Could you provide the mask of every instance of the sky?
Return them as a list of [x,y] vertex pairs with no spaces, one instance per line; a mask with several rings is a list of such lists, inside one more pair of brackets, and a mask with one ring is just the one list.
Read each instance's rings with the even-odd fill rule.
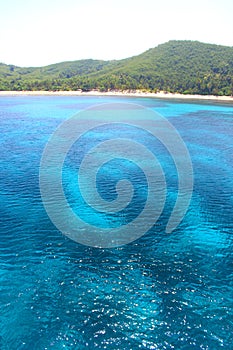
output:
[[107,60],[112,59],[120,59],[140,54],[148,49],[170,40],[197,40],[202,42],[233,46],[233,0],[197,0],[193,1],[183,0],[107,0],[0,0],[0,62],[24,67],[31,66],[42,66],[58,62],[90,58]]

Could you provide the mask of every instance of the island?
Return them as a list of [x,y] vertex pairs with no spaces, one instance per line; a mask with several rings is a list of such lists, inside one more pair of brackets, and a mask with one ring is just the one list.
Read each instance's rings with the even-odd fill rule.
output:
[[104,93],[110,95],[121,94],[171,98],[177,97],[196,98],[220,99],[231,100],[233,95],[233,47],[203,43],[196,41],[169,41],[136,56],[120,60],[105,61],[90,59],[58,63],[43,67],[20,67],[8,64],[0,63],[0,94],[18,92],[47,93],[82,93],[93,94]]

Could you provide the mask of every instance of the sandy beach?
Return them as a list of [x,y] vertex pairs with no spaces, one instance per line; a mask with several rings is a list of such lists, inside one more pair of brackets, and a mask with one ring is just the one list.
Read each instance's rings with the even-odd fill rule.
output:
[[124,97],[122,96],[133,97],[144,97],[166,99],[173,99],[196,100],[209,100],[223,102],[233,102],[233,96],[224,96],[202,95],[195,95],[187,94],[187,95],[175,93],[167,93],[162,91],[157,93],[144,92],[138,91],[115,91],[103,92],[95,91],[83,92],[79,90],[77,91],[0,91],[0,96],[117,96]]

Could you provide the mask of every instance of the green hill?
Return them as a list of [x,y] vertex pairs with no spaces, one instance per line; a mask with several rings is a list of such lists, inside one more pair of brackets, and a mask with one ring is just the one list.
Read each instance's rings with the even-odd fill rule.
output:
[[233,95],[233,47],[229,47],[210,44],[206,44],[195,41],[169,41],[145,52],[137,56],[121,60],[110,61],[92,60],[82,60],[55,64],[44,67],[36,67],[23,68],[11,65],[0,64],[0,90],[76,90],[81,89],[84,91],[95,89],[102,91],[115,90],[139,90],[156,91],[161,90],[171,92],[198,94],[227,95]]

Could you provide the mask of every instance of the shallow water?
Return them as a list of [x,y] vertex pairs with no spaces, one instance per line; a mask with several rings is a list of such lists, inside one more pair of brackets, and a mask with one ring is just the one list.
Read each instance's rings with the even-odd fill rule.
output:
[[[1,239],[0,244],[0,350],[29,349],[141,349],[231,349],[233,341],[233,166],[233,107],[228,104],[170,101],[145,98],[71,97],[0,97],[0,145],[1,149],[0,166],[1,173],[0,182]],[[135,102],[158,112],[167,118],[177,129],[188,147],[193,164],[194,176],[194,191],[190,207],[183,221],[172,234],[168,235],[164,232],[176,192],[177,178],[174,173],[174,164],[169,163],[167,153],[160,149],[160,162],[166,168],[169,193],[165,208],[157,224],[145,235],[136,241],[124,246],[113,249],[97,249],[76,243],[63,236],[50,221],[42,204],[39,187],[39,166],[43,150],[51,134],[60,123],[78,111],[95,104],[105,102]],[[125,169],[131,168],[133,175],[127,175],[130,180],[135,181],[135,191],[134,203],[120,219],[111,217],[116,226],[135,217],[146,199],[147,194],[143,174],[127,162],[119,164],[113,161],[108,169],[103,169],[102,175],[108,180],[99,189],[104,198],[112,198],[116,195],[113,189],[116,179],[129,174]],[[64,183],[67,196],[74,202],[78,194],[74,180],[76,169],[72,167],[72,150],[68,157]],[[83,205],[81,215],[101,225],[107,219],[90,212]],[[102,138],[112,130],[102,130]]]

